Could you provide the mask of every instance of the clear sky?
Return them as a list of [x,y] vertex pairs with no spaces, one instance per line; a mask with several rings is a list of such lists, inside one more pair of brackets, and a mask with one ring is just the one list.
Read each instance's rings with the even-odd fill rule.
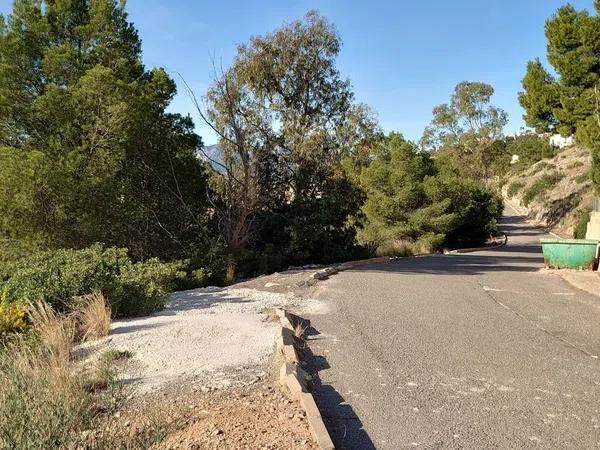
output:
[[[252,35],[263,34],[276,29],[282,22],[297,19],[310,9],[316,9],[335,24],[344,43],[338,62],[341,73],[352,81],[357,100],[368,104],[377,111],[380,122],[386,131],[399,131],[409,138],[418,139],[431,117],[431,107],[447,101],[455,85],[463,80],[488,82],[496,88],[494,103],[508,112],[511,121],[505,131],[512,132],[523,126],[521,109],[516,99],[527,61],[537,56],[545,58],[544,23],[566,0],[370,0],[226,0],[216,1],[180,0],[128,0],[128,11],[142,38],[145,63],[149,66],[163,66],[169,71],[181,73],[199,95],[203,95],[212,79],[212,59],[227,67],[234,56],[237,44],[247,41]],[[193,113],[191,103],[182,90],[171,106],[172,111],[193,114],[199,133],[207,144],[215,144],[216,138]],[[570,0],[575,7],[592,10],[593,0]],[[12,0],[0,0],[0,11],[9,12]]]

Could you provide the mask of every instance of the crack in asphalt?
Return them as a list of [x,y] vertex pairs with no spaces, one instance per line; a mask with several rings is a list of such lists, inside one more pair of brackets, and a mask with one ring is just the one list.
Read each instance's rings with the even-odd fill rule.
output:
[[546,334],[559,341],[568,347],[578,351],[595,360],[598,360],[598,356],[591,353],[585,349],[564,338],[553,333],[549,330],[515,310],[501,301],[492,294],[492,290],[486,288],[486,286],[479,282],[477,283],[485,294],[495,303],[514,314],[522,320],[527,322]]

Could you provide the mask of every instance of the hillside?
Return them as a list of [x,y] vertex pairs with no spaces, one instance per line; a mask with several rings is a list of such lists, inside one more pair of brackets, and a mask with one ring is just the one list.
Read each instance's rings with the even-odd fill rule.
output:
[[561,151],[553,158],[540,161],[531,166],[522,168],[515,168],[505,179],[502,189],[503,196],[534,223],[550,230],[563,237],[573,237],[574,230],[583,215],[587,214],[592,204],[592,185],[589,179],[589,173],[591,166],[591,156],[588,150],[578,145],[574,145]]

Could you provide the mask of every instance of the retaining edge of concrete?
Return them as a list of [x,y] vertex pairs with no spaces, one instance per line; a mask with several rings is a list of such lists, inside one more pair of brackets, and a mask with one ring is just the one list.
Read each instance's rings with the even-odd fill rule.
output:
[[278,351],[283,355],[284,359],[280,371],[279,383],[288,389],[292,398],[300,403],[305,412],[308,423],[312,434],[318,446],[322,450],[335,450],[335,447],[327,430],[313,396],[307,389],[307,374],[299,365],[299,358],[296,348],[296,337],[294,331],[294,326],[292,317],[286,310],[280,309],[276,309],[276,313],[279,318],[280,326],[277,342]]
[[458,254],[467,253],[492,249],[498,248],[503,246],[507,244],[508,240],[508,235],[502,232],[502,242],[481,247],[463,248],[449,251],[444,254]]

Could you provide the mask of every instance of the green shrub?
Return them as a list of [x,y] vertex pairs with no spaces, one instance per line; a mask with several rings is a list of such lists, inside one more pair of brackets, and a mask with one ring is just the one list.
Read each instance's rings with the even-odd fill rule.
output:
[[525,186],[525,184],[521,182],[517,181],[515,181],[508,186],[507,193],[508,197],[511,198]]
[[509,154],[519,156],[519,165],[530,165],[535,163],[540,160],[555,157],[556,151],[550,144],[547,139],[541,138],[534,134],[526,134],[514,137],[510,137],[506,139],[506,149]]
[[585,172],[575,177],[574,180],[576,183],[581,184],[591,181],[591,176],[590,172]]
[[27,327],[26,312],[24,308],[19,305],[0,303],[0,339],[10,333],[25,331]]
[[169,296],[175,285],[177,280],[185,277],[184,263],[180,262],[163,263],[156,259],[152,259],[145,262],[125,266],[115,281],[112,296],[118,300],[113,307],[117,315],[127,317],[147,315],[164,307]]
[[587,231],[587,225],[590,219],[591,211],[590,209],[583,209],[578,212],[578,216],[576,225],[574,230],[573,237],[576,239],[585,239]]
[[573,169],[581,167],[585,165],[582,161],[576,161],[572,163],[566,168],[570,169]]
[[544,175],[540,178],[527,189],[523,198],[523,204],[527,206],[536,198],[541,194],[546,192],[556,185],[565,176],[557,172],[552,172],[554,173]]
[[203,287],[207,286],[212,275],[208,270],[204,268],[200,268],[192,271],[191,274],[191,278],[196,287]]
[[163,263],[155,258],[142,263],[132,263],[125,249],[105,248],[99,244],[81,250],[63,249],[38,253],[5,266],[0,284],[0,292],[1,300],[6,303],[22,303],[40,300],[44,300],[58,310],[69,311],[76,307],[78,297],[97,291],[101,292],[109,299],[113,313],[118,317],[148,314],[163,307],[168,298],[169,293],[185,275],[186,262],[177,262]]

